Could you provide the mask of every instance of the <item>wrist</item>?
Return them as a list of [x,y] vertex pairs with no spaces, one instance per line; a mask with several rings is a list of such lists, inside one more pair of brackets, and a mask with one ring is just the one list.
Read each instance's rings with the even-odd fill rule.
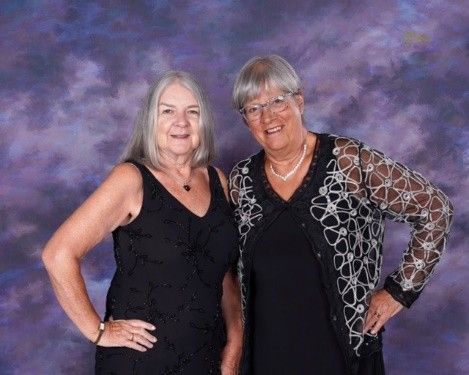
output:
[[100,325],[101,321],[99,317],[97,317],[97,320],[93,319],[93,321],[88,323],[87,324],[85,328],[84,326],[82,332],[87,339],[93,343],[95,342],[100,332]]
[[102,321],[100,321],[98,328],[98,332],[93,341],[94,344],[97,345],[98,345],[101,339],[106,327],[104,322]]

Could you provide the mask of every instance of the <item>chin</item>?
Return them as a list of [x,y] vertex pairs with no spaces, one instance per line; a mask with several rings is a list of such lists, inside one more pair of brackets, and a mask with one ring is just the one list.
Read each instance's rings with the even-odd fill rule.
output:
[[286,139],[263,139],[263,141],[259,142],[262,146],[264,148],[270,150],[280,150],[288,146],[288,140]]

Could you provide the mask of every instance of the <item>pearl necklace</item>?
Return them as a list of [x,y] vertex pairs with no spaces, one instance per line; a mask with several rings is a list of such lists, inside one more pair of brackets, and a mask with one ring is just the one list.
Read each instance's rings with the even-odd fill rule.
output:
[[300,158],[298,161],[290,171],[284,175],[282,175],[278,173],[274,170],[273,165],[274,164],[270,163],[270,167],[272,174],[281,179],[285,182],[286,180],[295,174],[301,165],[304,160],[305,156],[306,156],[307,146],[306,141],[303,146],[303,150]]

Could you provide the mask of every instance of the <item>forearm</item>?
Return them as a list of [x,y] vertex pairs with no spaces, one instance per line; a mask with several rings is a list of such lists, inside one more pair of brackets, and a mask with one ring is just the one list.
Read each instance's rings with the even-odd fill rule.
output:
[[222,354],[222,362],[221,364],[222,374],[237,374],[242,351],[243,337],[243,326],[241,312],[241,301],[239,284],[236,277],[233,273],[228,272],[225,277],[223,283],[223,287],[222,308],[225,321],[227,336],[227,342]]
[[239,284],[235,275],[231,272],[226,274],[223,283],[223,288],[222,307],[225,323],[228,341],[242,341],[243,328],[241,306],[241,301]]
[[227,342],[230,343],[242,345],[243,335],[243,326],[241,314],[241,309],[240,302],[233,302],[229,306],[225,306],[224,311],[225,324],[227,336]]
[[54,290],[58,300],[65,312],[86,338],[91,341],[95,340],[98,334],[98,329],[100,318],[93,306],[89,298],[84,281],[80,271],[80,265],[79,260],[63,253],[54,257],[48,256],[43,256],[43,260],[49,275]]

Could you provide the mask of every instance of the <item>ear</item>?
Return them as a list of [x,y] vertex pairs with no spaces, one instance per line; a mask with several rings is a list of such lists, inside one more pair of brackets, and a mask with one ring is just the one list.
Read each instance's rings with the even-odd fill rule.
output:
[[299,92],[299,93],[294,96],[295,100],[297,104],[301,114],[303,115],[304,111],[304,96],[302,91]]

